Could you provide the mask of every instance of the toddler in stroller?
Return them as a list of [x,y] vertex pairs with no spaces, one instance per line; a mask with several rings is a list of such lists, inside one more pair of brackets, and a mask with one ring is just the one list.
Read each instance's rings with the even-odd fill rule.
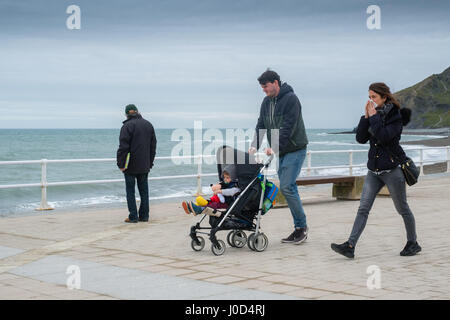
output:
[[221,212],[216,209],[227,209],[229,206],[235,199],[237,195],[241,190],[238,186],[237,181],[231,179],[231,176],[229,172],[230,169],[224,169],[222,175],[223,179],[220,183],[210,186],[214,194],[209,200],[207,200],[200,196],[196,198],[196,202],[188,201],[183,201],[182,206],[186,214],[190,214],[197,215],[202,213],[213,216],[220,217]]

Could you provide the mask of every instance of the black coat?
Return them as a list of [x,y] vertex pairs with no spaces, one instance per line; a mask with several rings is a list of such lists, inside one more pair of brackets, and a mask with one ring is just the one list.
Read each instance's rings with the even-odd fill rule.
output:
[[402,131],[405,120],[403,117],[404,113],[392,104],[386,104],[384,110],[379,108],[376,114],[366,119],[364,115],[361,117],[356,134],[356,139],[359,143],[364,144],[370,140],[370,150],[369,148],[367,167],[373,171],[389,170],[396,167],[405,160],[406,155],[399,142],[401,138]]
[[154,159],[156,154],[156,148],[157,142],[154,129],[151,123],[143,118],[140,114],[137,114],[124,121],[121,129],[119,138],[120,144],[117,153],[117,166],[124,169],[127,155],[130,152],[130,158],[128,168],[125,173],[137,174],[144,173],[148,173],[153,166]]

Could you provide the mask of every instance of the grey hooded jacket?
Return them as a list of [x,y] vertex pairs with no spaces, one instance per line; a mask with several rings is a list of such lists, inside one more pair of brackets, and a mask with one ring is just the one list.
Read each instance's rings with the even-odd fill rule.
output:
[[[308,143],[306,132],[301,111],[301,105],[291,86],[284,82],[280,89],[278,96],[274,98],[266,97],[262,102],[258,122],[256,128],[256,132],[251,146],[259,149],[260,145],[265,134],[266,134],[271,148],[279,151],[279,156],[305,148]],[[272,139],[272,133],[270,129],[279,129],[279,139]]]

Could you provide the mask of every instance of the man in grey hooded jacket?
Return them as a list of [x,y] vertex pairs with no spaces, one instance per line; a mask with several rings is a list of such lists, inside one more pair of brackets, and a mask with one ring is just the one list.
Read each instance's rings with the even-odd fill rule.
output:
[[[308,141],[301,111],[301,105],[291,86],[286,83],[281,84],[280,76],[275,71],[267,70],[257,79],[266,95],[262,103],[259,117],[256,128],[256,133],[251,146],[249,153],[255,153],[259,148],[265,133],[270,145],[266,150],[267,155],[274,153],[278,153],[279,158],[278,169],[278,174],[280,182],[280,189],[285,197],[293,217],[295,229],[288,237],[282,240],[282,242],[299,244],[303,242],[307,239],[308,229],[306,221],[306,217],[298,191],[296,183],[296,178],[300,173],[302,165],[306,156],[306,148]],[[278,131],[278,137],[271,136]]]

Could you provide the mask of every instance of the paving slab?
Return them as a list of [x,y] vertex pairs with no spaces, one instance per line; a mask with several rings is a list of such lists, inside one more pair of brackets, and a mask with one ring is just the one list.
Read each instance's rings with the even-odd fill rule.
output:
[[204,281],[194,280],[154,273],[106,265],[58,256],[49,256],[32,263],[11,270],[12,274],[47,282],[62,285],[66,284],[68,280],[67,269],[71,266],[79,267],[80,283],[80,289],[123,299],[146,299],[163,300],[172,299],[176,300],[195,299],[223,299],[225,295],[230,299],[247,299],[251,297],[256,299],[269,300],[285,299],[289,297],[246,289],[239,287],[208,283]]

